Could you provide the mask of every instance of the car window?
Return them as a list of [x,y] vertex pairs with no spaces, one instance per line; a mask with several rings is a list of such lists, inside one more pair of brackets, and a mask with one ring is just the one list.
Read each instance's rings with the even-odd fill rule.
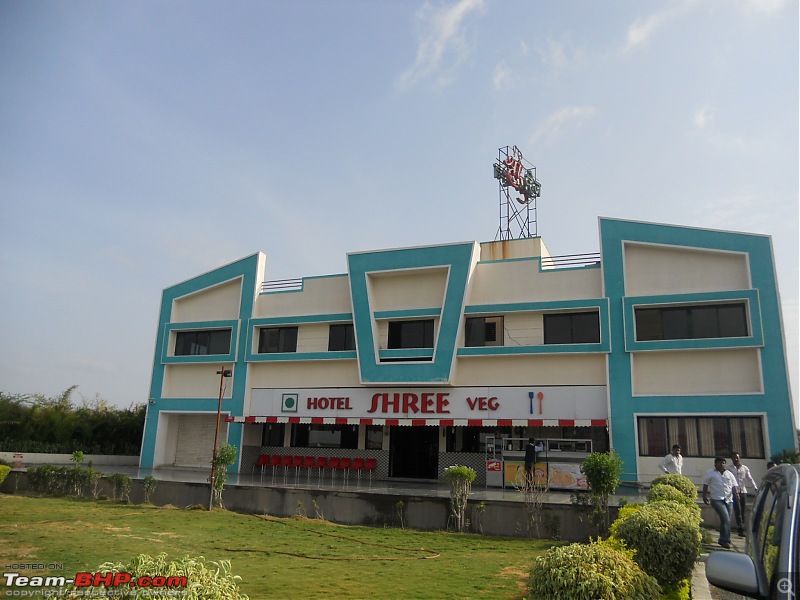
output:
[[758,513],[754,518],[755,557],[761,564],[767,580],[771,583],[776,570],[779,552],[780,536],[780,527],[778,527],[778,517],[780,505],[778,501],[780,495],[778,487],[772,481],[763,485],[762,498],[758,508]]

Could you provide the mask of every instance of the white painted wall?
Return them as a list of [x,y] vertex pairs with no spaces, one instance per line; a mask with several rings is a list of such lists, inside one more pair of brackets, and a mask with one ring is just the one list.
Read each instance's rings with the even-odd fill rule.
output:
[[555,355],[477,357],[461,357],[457,359],[454,386],[474,386],[479,385],[494,386],[545,385],[607,385],[605,355],[561,354]]
[[761,393],[763,387],[761,379],[760,350],[754,348],[723,349],[637,352],[632,354],[633,380],[633,391],[634,395],[712,394]]
[[349,281],[347,275],[304,279],[303,290],[280,293],[265,293],[257,296],[254,308],[254,317],[258,318],[322,314],[329,314],[348,313],[352,312],[350,297]]
[[751,286],[748,262],[745,254],[737,253],[626,243],[624,249],[626,296],[636,296],[749,289]]
[[238,319],[241,294],[241,277],[229,282],[205,289],[174,301],[171,319],[172,323],[216,320],[225,320]]

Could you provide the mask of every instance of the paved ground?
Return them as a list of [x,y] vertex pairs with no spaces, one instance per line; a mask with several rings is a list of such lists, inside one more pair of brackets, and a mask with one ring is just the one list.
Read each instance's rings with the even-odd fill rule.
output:
[[[700,560],[696,565],[693,576],[692,587],[692,600],[745,600],[744,596],[725,591],[709,584],[705,576],[705,562],[711,552],[721,551],[744,552],[745,544],[745,538],[738,536],[733,530],[731,538],[732,549],[728,550],[723,549],[715,542],[703,544]],[[703,529],[707,533],[706,537],[712,540],[716,540],[718,536],[718,531],[710,529]]]

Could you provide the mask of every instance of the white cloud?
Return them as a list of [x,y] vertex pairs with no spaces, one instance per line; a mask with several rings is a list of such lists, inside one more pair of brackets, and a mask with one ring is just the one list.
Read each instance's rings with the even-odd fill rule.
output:
[[714,118],[714,114],[712,110],[708,107],[702,107],[695,111],[694,118],[694,123],[698,128],[703,128],[711,122]]
[[450,66],[458,65],[469,54],[470,48],[465,36],[465,22],[470,13],[484,10],[484,0],[460,0],[454,4],[436,9],[427,2],[416,14],[420,30],[425,31],[418,44],[416,62],[401,75],[398,84],[401,89],[409,89],[421,81],[439,73],[436,81],[441,84],[449,81],[450,77],[440,73],[445,59],[449,59]]
[[636,19],[628,28],[624,50],[625,52],[630,51],[639,46],[648,42],[657,32],[660,29],[676,18],[686,13],[695,4],[695,0],[682,0],[681,2],[673,3],[660,10],[653,13],[646,17]]
[[574,106],[562,108],[545,118],[545,119],[529,140],[532,145],[539,143],[553,143],[562,135],[565,130],[576,128],[596,114],[596,108],[589,106]]
[[503,59],[501,62],[497,64],[494,70],[492,79],[493,83],[493,88],[496,90],[508,89],[511,85],[512,79],[512,72]]
[[731,153],[745,153],[750,150],[751,144],[743,137],[739,135],[719,131],[718,128],[713,127],[713,123],[715,119],[716,113],[712,108],[705,106],[695,110],[693,117],[693,123],[695,127],[695,132],[704,142],[716,152]]

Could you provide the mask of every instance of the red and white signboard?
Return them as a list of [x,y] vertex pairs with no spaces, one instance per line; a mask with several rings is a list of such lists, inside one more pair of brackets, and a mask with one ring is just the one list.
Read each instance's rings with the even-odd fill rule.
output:
[[608,418],[605,386],[541,386],[533,387],[396,388],[252,389],[248,414],[227,419],[236,422],[272,422],[342,424],[477,426],[605,426]]

